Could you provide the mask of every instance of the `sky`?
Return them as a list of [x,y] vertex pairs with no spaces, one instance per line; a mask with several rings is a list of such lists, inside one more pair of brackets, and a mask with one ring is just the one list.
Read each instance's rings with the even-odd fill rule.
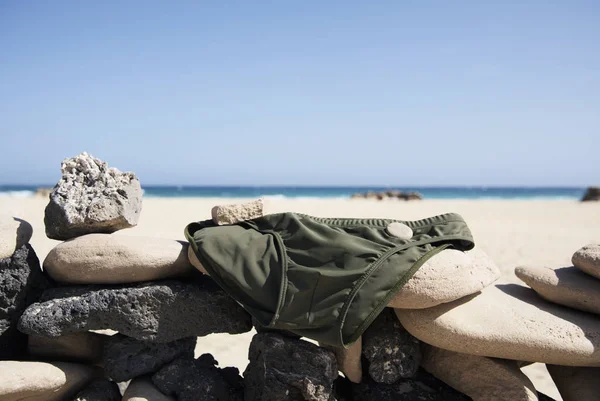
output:
[[115,1],[33,1],[0,0],[0,184],[55,184],[60,177],[60,161],[85,151],[124,171],[135,171],[143,185],[348,185],[434,186],[443,185],[531,186],[583,186],[600,184],[600,2],[596,1],[382,1]]

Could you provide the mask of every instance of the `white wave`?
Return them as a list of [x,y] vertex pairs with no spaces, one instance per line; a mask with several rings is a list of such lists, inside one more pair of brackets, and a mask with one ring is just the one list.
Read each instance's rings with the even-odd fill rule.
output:
[[22,190],[18,191],[0,191],[0,197],[24,198],[31,197],[34,195],[34,191],[25,190]]

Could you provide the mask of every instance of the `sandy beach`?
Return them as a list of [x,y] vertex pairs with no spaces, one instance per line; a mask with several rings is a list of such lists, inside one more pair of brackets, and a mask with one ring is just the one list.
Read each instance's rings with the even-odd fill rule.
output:
[[[450,200],[398,201],[344,200],[269,199],[267,212],[294,211],[318,216],[341,217],[377,217],[404,220],[414,220],[449,212],[460,213],[469,225],[474,236],[476,245],[490,255],[502,272],[502,281],[520,283],[513,273],[515,267],[521,265],[557,267],[571,266],[571,254],[587,243],[600,243],[600,202],[581,203],[569,200]],[[183,229],[190,222],[210,218],[210,210],[215,204],[234,203],[244,201],[239,199],[180,198],[145,198],[139,225],[134,228],[120,231],[116,235],[147,236],[184,240]],[[0,198],[0,210],[4,213],[25,219],[33,225],[34,231],[31,243],[41,261],[58,242],[47,238],[44,232],[43,216],[47,198]],[[199,339],[197,353],[211,352],[222,366],[237,366],[242,372],[247,364],[247,348],[252,332],[236,336],[214,335]],[[543,365],[535,364],[524,369],[539,390],[556,399],[560,398]]]

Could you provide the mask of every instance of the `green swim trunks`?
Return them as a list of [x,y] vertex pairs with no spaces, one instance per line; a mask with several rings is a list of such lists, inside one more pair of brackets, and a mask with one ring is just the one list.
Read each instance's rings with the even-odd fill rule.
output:
[[211,221],[192,223],[185,228],[185,235],[199,260],[213,279],[265,327],[284,330],[333,346],[347,346],[357,340],[398,291],[429,258],[448,247],[460,250],[470,250],[475,246],[469,228],[459,214],[446,214],[415,221],[402,221],[383,219],[319,218],[297,213],[282,213],[268,215],[230,225],[217,226]]

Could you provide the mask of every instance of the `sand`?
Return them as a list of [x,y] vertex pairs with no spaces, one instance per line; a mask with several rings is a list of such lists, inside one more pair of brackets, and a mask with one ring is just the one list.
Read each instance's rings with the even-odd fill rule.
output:
[[[377,217],[404,220],[413,220],[449,212],[460,213],[470,226],[477,246],[489,254],[501,270],[503,282],[521,283],[514,274],[514,268],[519,265],[558,267],[570,266],[570,260],[573,253],[582,246],[591,243],[600,243],[600,202],[583,203],[566,200],[441,200],[407,201],[269,199],[267,212],[294,211],[318,216],[339,217]],[[120,231],[117,235],[142,235],[184,240],[183,229],[189,222],[211,218],[211,208],[215,205],[245,201],[240,199],[156,198],[145,198],[138,227]],[[47,238],[44,233],[43,216],[47,200],[43,198],[0,198],[0,211],[25,219],[32,224],[34,231],[31,243],[41,261],[58,242]],[[237,366],[242,372],[247,364],[247,348],[253,332],[240,335],[212,335],[199,339],[197,353],[211,352],[222,366]],[[544,366],[539,364],[534,364],[523,369],[539,390],[556,399],[561,399]]]

